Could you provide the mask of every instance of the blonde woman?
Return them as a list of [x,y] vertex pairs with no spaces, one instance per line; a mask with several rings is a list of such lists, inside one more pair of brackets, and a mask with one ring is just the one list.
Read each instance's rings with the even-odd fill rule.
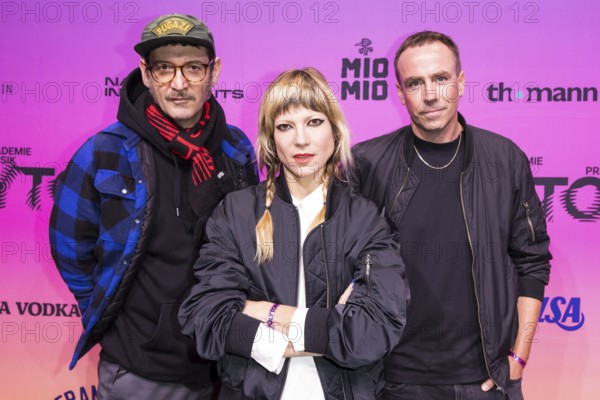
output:
[[185,334],[195,336],[198,353],[205,358],[219,361],[222,380],[221,399],[375,399],[383,390],[382,359],[398,342],[404,326],[408,291],[404,278],[404,267],[384,217],[375,205],[350,190],[347,176],[351,163],[349,132],[339,105],[321,74],[313,68],[283,72],[269,87],[261,103],[257,149],[259,166],[266,170],[266,181],[255,187],[233,193],[217,208],[207,225],[207,242],[195,267],[196,284],[178,314]]

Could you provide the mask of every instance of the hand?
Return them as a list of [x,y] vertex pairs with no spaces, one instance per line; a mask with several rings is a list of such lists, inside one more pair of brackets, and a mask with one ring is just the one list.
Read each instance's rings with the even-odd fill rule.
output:
[[346,304],[347,301],[349,297],[352,292],[353,288],[353,283],[351,283],[346,289],[338,301],[338,304]]
[[[508,357],[509,361],[510,376],[510,380],[516,380],[521,378],[523,373],[523,367],[511,357]],[[482,391],[486,392],[490,390],[495,386],[494,382],[490,379],[487,379],[481,386]]]
[[285,351],[283,356],[284,358],[297,357],[307,357],[305,356],[313,357],[317,357],[324,356],[321,354],[305,352],[297,352],[295,351],[291,342],[288,342],[288,345]]
[[524,367],[511,357],[508,357],[509,361],[510,376],[510,380],[517,380],[522,378]]
[[485,392],[486,392],[494,388],[495,384],[494,383],[491,379],[487,379],[481,386],[481,390]]

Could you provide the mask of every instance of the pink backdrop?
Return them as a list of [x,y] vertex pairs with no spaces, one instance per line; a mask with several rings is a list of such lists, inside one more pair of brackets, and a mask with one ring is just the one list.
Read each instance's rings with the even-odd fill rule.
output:
[[459,106],[469,123],[495,131],[513,139],[531,158],[539,193],[548,209],[548,227],[552,240],[553,268],[532,356],[525,375],[524,386],[527,399],[596,399],[600,364],[600,321],[598,281],[600,217],[600,116],[598,105],[600,58],[598,47],[600,4],[594,1],[566,2],[497,1],[451,2],[317,1],[233,2],[170,1],[169,5],[115,0],[74,2],[4,1],[0,4],[0,127],[0,247],[0,399],[91,399],[96,379],[97,349],[83,359],[73,372],[66,369],[81,327],[73,299],[60,278],[51,259],[47,233],[51,203],[48,186],[83,140],[114,121],[119,83],[139,61],[132,49],[144,25],[162,12],[187,12],[205,20],[214,32],[223,67],[216,94],[223,105],[229,122],[239,126],[254,140],[259,98],[270,80],[286,68],[315,66],[328,77],[347,115],[355,143],[393,130],[410,122],[396,95],[392,61],[396,48],[408,34],[429,28],[450,34],[460,46],[468,89]]

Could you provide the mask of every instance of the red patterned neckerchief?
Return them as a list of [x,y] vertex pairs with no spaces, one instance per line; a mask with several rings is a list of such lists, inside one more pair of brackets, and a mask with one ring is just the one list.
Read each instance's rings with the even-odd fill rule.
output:
[[215,169],[213,159],[207,148],[203,145],[206,141],[206,138],[201,136],[204,127],[210,119],[210,105],[207,100],[203,107],[203,113],[200,119],[193,127],[185,129],[180,129],[161,112],[154,103],[147,107],[146,114],[151,125],[156,128],[161,136],[170,142],[171,151],[179,157],[192,163],[192,180],[195,186],[211,178]]

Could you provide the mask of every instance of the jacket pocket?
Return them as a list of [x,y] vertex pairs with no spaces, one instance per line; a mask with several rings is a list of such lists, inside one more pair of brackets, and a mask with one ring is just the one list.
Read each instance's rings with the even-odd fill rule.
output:
[[159,318],[154,330],[148,341],[142,345],[143,348],[148,349],[159,349],[163,351],[176,350],[181,346],[180,344],[181,340],[176,340],[185,338],[180,332],[179,324],[177,319],[177,315],[179,308],[179,304],[162,304],[160,310]]
[[371,258],[370,254],[367,254],[366,259],[365,273],[366,277],[367,289],[367,294],[370,298],[371,294]]
[[217,372],[213,361],[201,359],[196,350],[195,341],[181,333],[181,329],[177,316],[180,305],[179,303],[167,303],[161,305],[159,318],[149,340],[139,345],[139,350],[142,361],[140,367],[147,379],[184,383],[196,388],[207,388],[213,384]]
[[524,222],[528,236],[527,236],[530,242],[535,243],[545,240],[547,235],[546,230],[545,216],[541,205],[536,195],[534,195],[521,204],[525,213],[524,218]]
[[134,192],[135,186],[133,177],[125,175],[113,170],[98,170],[94,182],[95,187],[100,193],[101,197],[106,196],[104,197],[117,196],[118,198],[129,199],[134,199]]
[[523,400],[524,398],[522,390],[521,382],[521,378],[516,380],[510,380],[506,388],[506,398],[509,400]]
[[388,395],[392,394],[394,395],[398,395],[405,391],[409,385],[405,384],[386,383],[384,387],[384,389],[387,393]]
[[529,229],[530,239],[532,242],[536,242],[536,238],[535,231],[532,219],[531,210],[529,202],[527,202],[527,201],[523,203],[524,209],[525,207],[526,218]]
[[132,217],[135,212],[135,182],[133,178],[112,170],[98,170],[94,182],[95,187],[99,194],[101,220],[99,236],[101,240],[123,244],[126,244],[131,228],[130,224],[122,222]]
[[200,362],[200,358],[196,352],[193,340],[183,335],[178,321],[177,316],[180,304],[162,304],[158,321],[152,334],[147,342],[141,345],[144,358],[152,365],[159,365],[164,369],[170,369],[174,370],[180,368],[184,365],[190,365],[189,362]]

